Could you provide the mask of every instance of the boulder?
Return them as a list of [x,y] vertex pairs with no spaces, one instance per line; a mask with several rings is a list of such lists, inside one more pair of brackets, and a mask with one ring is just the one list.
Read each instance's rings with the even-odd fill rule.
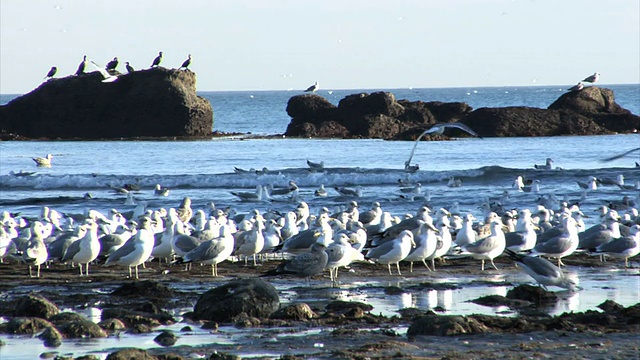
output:
[[213,127],[213,111],[210,102],[196,94],[196,77],[195,72],[158,67],[125,74],[120,74],[115,82],[104,83],[102,75],[97,71],[80,75],[49,79],[34,90],[0,107],[0,132],[16,134],[21,137],[55,139],[111,139],[149,137],[171,137],[194,138],[211,136]]
[[275,288],[270,284],[261,279],[255,278],[243,279],[233,280],[225,284],[210,290],[201,295],[194,308],[193,316],[194,320],[206,320],[229,323],[234,321],[241,315],[259,318],[266,318],[279,308],[280,303],[278,294]]
[[448,316],[428,315],[418,319],[411,324],[407,331],[408,338],[411,339],[419,335],[452,336],[464,334],[471,334],[486,333],[492,331],[487,327],[472,317],[458,316]]
[[104,330],[97,324],[85,319],[81,320],[75,320],[56,324],[58,330],[67,338],[103,338],[108,336],[107,332]]
[[309,123],[317,125],[323,122],[335,119],[337,114],[337,107],[324,98],[314,94],[306,94],[295,96],[289,99],[286,109],[287,114],[292,118],[292,123]]
[[371,94],[364,93],[348,95],[339,102],[338,108],[340,117],[343,119],[343,123],[347,124],[352,121],[362,118],[366,115],[375,115],[380,114],[392,117],[399,117],[404,111],[404,107],[397,102],[394,95],[389,92],[375,92]]
[[304,321],[319,317],[306,303],[298,303],[296,304],[292,304],[285,307],[279,309],[270,316],[273,319],[293,320],[298,321]]
[[168,330],[164,330],[158,335],[154,338],[154,342],[155,342],[160,345],[165,347],[172,346],[176,343],[178,338],[173,332]]
[[6,331],[11,334],[34,334],[46,328],[50,327],[54,327],[54,325],[48,321],[44,319],[36,317],[14,317],[8,322],[6,327]]
[[47,319],[59,313],[58,307],[53,303],[41,295],[36,293],[32,293],[18,299],[18,301],[14,310],[14,316],[33,317],[37,317]]
[[559,299],[555,293],[544,289],[542,287],[529,285],[527,284],[522,284],[508,291],[506,297],[510,299],[518,300],[527,301],[536,305],[546,305],[556,303]]
[[548,109],[555,110],[565,110],[587,115],[600,113],[619,114],[630,114],[629,110],[624,109],[615,102],[614,94],[612,90],[594,86],[590,86],[578,91],[572,91],[565,93],[549,106]]
[[42,339],[45,346],[48,347],[57,347],[62,345],[62,341],[63,337],[61,333],[57,329],[53,327],[47,327],[42,333],[38,335],[38,338]]
[[145,350],[133,348],[125,348],[127,349],[122,349],[114,352],[110,354],[106,357],[106,360],[129,360],[133,359],[140,360],[157,360],[158,358],[150,354]]

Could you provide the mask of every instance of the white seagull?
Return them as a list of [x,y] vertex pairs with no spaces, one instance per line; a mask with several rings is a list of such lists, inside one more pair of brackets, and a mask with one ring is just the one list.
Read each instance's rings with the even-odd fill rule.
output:
[[53,157],[53,155],[51,154],[47,154],[45,158],[40,157],[32,158],[36,165],[40,167],[51,167],[51,161]]
[[597,72],[595,72],[595,73],[589,76],[582,80],[584,82],[594,83],[598,81],[600,74]]
[[108,82],[112,82],[116,81],[119,77],[110,74],[100,66],[92,60],[91,59],[91,64],[98,70],[103,77],[104,79],[101,81],[106,83]]
[[433,133],[438,134],[443,134],[446,128],[456,128],[464,131],[475,137],[482,139],[476,132],[466,125],[462,123],[456,122],[451,123],[442,123],[436,124],[419,135],[415,142],[411,152],[409,159],[405,163],[405,169],[411,169],[411,161],[413,157],[416,148],[420,140],[427,134]]
[[315,93],[319,88],[319,84],[317,80],[313,85],[309,86],[304,92],[310,92]]

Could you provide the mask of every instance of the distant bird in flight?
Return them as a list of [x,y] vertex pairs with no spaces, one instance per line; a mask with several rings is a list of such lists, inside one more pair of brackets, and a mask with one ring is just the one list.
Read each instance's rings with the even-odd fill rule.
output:
[[600,73],[596,72],[595,73],[589,76],[582,80],[584,82],[594,83],[598,81]]
[[304,92],[310,92],[315,93],[319,88],[319,84],[317,80],[313,85],[309,86]]
[[456,122],[454,123],[442,123],[436,124],[430,128],[426,130],[417,138],[410,154],[409,159],[405,163],[405,170],[410,171],[415,171],[419,169],[419,165],[411,165],[411,161],[414,154],[417,146],[423,136],[430,133],[440,134],[444,133],[445,129],[450,128],[457,128],[466,132],[473,136],[483,139],[478,134],[469,127],[462,123]]
[[128,73],[131,73],[135,71],[135,69],[131,66],[129,62],[125,62],[125,66]]
[[186,68],[184,69],[188,70],[188,66],[191,64],[192,58],[191,54],[189,54],[187,59],[183,62],[180,68]]
[[581,80],[578,84],[566,90],[571,91],[579,91],[583,89],[584,87],[584,85],[582,81]]
[[159,66],[162,60],[163,53],[160,51],[158,56],[154,59],[152,64],[151,67],[158,66]]
[[53,65],[47,74],[44,78],[52,78],[57,72],[57,67]]
[[75,75],[79,75],[83,73],[84,73],[85,69],[87,65],[87,57],[85,54],[83,57],[83,61],[80,63],[76,72]]
[[117,57],[113,57],[115,58],[111,61],[107,63],[106,68],[107,71],[111,70],[115,70],[119,63],[119,61]]

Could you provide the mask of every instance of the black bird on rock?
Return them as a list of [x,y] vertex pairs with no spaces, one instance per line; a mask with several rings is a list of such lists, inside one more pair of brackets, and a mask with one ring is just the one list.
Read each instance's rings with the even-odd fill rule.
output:
[[52,78],[57,72],[57,67],[53,65],[47,74],[44,78]]
[[111,70],[115,70],[119,63],[119,61],[117,57],[113,57],[115,58],[111,61],[107,63],[106,68],[107,71]]
[[130,64],[129,62],[126,62],[125,65],[127,72],[130,73],[134,72],[135,70]]
[[164,52],[160,51],[158,56],[154,59],[152,64],[151,67],[157,66],[156,67],[160,65],[161,61],[162,61],[163,53]]
[[83,61],[80,63],[76,72],[75,75],[79,75],[83,73],[84,73],[85,69],[87,65],[87,57],[85,54],[83,57]]
[[183,68],[187,70],[188,70],[188,67],[191,63],[192,59],[191,54],[189,54],[187,59],[183,62],[180,68],[180,69]]

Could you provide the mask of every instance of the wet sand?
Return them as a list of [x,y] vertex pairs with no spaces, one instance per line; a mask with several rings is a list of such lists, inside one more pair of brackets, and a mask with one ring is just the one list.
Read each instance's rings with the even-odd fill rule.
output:
[[[319,317],[306,321],[261,319],[258,324],[235,323],[239,332],[234,345],[210,344],[199,346],[180,346],[151,348],[148,352],[157,356],[173,353],[188,359],[198,353],[208,357],[212,352],[273,358],[280,354],[308,358],[443,358],[456,359],[481,358],[638,358],[640,349],[640,325],[637,320],[627,324],[572,323],[572,318],[563,319],[563,325],[551,331],[533,331],[521,333],[521,329],[502,329],[501,333],[447,336],[418,336],[408,339],[407,328],[426,311],[402,316],[382,316],[374,309],[363,314],[337,314],[324,310],[327,301],[308,302]],[[35,291],[52,301],[60,308],[79,309],[89,307],[139,307],[141,303],[150,302],[167,311],[191,308],[203,292],[238,277],[254,277],[276,266],[277,261],[270,261],[256,268],[244,266],[244,262],[223,262],[219,267],[220,278],[211,278],[211,266],[195,266],[187,273],[180,265],[170,266],[151,263],[140,271],[140,280],[130,280],[126,268],[91,266],[91,276],[78,278],[78,269],[59,264],[42,269],[42,278],[28,278],[26,265],[11,263],[0,264],[1,316],[10,317],[14,299]],[[415,279],[426,283],[443,276],[479,274],[479,261],[451,260],[439,266],[436,273],[427,272],[421,265],[414,264],[414,273],[410,273],[406,264],[402,265],[403,279]],[[386,266],[360,263],[352,265],[353,272],[341,270],[338,287],[365,279],[367,284],[379,282],[383,286],[399,277],[388,275]],[[169,294],[142,293],[137,296],[115,296],[111,293],[123,285],[151,279],[174,290]],[[272,279],[266,277],[278,288],[286,284],[288,291],[303,292],[310,288],[332,288],[327,274],[313,278],[309,284],[305,279],[277,277]],[[600,263],[590,256],[578,255],[564,260],[571,266],[607,269],[620,266],[619,262]],[[519,272],[510,260],[501,257],[495,262],[502,273]],[[352,292],[367,292],[370,285],[347,289]],[[198,328],[203,324],[185,319],[183,325]],[[290,300],[281,294],[281,303],[286,306]],[[388,293],[392,296],[395,290],[391,286]],[[637,267],[631,272],[638,277]]]

